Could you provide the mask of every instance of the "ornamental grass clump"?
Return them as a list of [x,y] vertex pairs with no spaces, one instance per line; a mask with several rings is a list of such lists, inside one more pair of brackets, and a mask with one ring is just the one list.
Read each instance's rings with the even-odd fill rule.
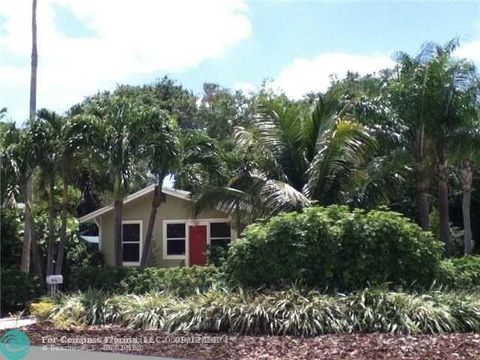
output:
[[127,296],[128,300],[124,302],[119,303],[120,307],[120,318],[128,328],[153,330],[158,329],[165,329],[167,326],[169,312],[174,308],[175,303],[175,299],[165,294],[155,292],[151,292],[142,296],[138,295],[131,295]]
[[[254,335],[277,335],[310,336],[359,332],[385,332],[409,334],[480,331],[480,294],[476,292],[450,292],[430,291],[423,294],[391,291],[381,287],[365,289],[348,294],[331,295],[292,287],[284,291],[218,290],[195,294],[188,297],[177,297],[169,293],[152,292],[141,295],[113,295],[102,292],[75,293],[48,300],[53,305],[48,308],[48,319],[58,327],[115,324],[134,329],[152,329],[174,332],[221,332]],[[31,308],[34,315],[45,317],[44,306],[34,304]]]
[[348,311],[347,316],[351,332],[390,332],[413,333],[436,333],[451,332],[457,329],[458,325],[451,313],[451,309],[447,306],[435,301],[429,294],[412,294],[400,292],[391,292],[378,288],[361,290],[346,299]]

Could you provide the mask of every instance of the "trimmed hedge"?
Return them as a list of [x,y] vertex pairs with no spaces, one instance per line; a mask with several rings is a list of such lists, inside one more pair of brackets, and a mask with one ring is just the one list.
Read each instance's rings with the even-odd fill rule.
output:
[[128,267],[110,267],[98,268],[92,267],[80,268],[73,270],[70,278],[69,291],[84,291],[89,289],[102,290],[113,292],[142,294],[151,291],[168,291],[180,296],[184,296],[195,293],[197,291],[205,291],[213,286],[220,281],[220,277],[219,270],[212,266],[203,267],[194,266],[190,267],[155,268],[153,267],[142,270]]
[[241,239],[232,244],[223,268],[231,283],[249,287],[284,287],[299,282],[310,287],[325,288],[335,291],[353,290],[376,284],[390,283],[394,285],[409,286],[416,284],[427,286],[433,282],[437,273],[441,255],[441,244],[433,238],[430,233],[422,231],[420,227],[398,213],[386,211],[366,211],[358,209],[352,210],[344,206],[309,207],[301,213],[287,213],[276,216],[266,222],[252,225],[245,230]]

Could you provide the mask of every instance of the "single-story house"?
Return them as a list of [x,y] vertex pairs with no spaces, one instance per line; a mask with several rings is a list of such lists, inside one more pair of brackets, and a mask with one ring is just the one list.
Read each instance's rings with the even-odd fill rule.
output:
[[[161,267],[200,265],[205,265],[207,261],[207,250],[209,246],[223,245],[235,240],[237,236],[236,229],[232,228],[227,215],[215,209],[208,209],[193,217],[193,204],[189,192],[170,188],[164,186],[162,190],[165,195],[165,199],[158,208],[152,240],[152,245],[150,259],[150,265]],[[122,228],[123,266],[138,266],[139,264],[151,211],[154,189],[154,184],[124,198]],[[106,265],[114,265],[114,243],[113,239],[114,217],[113,204],[99,209],[79,218],[79,223],[93,223],[97,225],[99,238],[99,249],[104,255]]]

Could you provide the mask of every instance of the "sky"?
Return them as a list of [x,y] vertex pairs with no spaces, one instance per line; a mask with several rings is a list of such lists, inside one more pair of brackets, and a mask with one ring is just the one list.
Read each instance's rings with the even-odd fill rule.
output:
[[[289,1],[206,0],[38,0],[38,36],[39,58],[37,107],[63,112],[87,96],[102,90],[113,90],[117,84],[146,84],[167,75],[200,95],[204,82],[215,82],[232,89],[252,90],[267,79],[275,89],[281,89],[294,99],[310,91],[325,91],[333,74],[340,79],[348,71],[371,73],[393,65],[395,52],[402,51],[415,55],[426,40],[444,43],[454,37],[459,37],[462,44],[456,55],[468,58],[480,66],[480,0],[422,1],[388,0],[352,1],[293,0]],[[22,123],[28,116],[31,37],[31,0],[0,0],[0,108],[7,107],[10,120]]]

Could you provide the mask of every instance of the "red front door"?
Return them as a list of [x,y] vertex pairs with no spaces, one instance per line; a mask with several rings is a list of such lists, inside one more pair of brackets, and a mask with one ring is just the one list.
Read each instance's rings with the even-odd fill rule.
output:
[[190,266],[193,265],[206,265],[207,259],[207,225],[199,225],[195,226],[189,226],[189,262]]

